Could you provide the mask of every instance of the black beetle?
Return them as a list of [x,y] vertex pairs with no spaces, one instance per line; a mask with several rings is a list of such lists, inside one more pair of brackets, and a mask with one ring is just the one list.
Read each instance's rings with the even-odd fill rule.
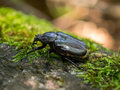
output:
[[43,44],[41,45],[43,46],[37,47],[33,49],[26,54],[28,54],[35,51],[35,50],[39,50],[43,48],[44,48],[48,43],[50,47],[50,51],[49,49],[47,55],[47,59],[49,58],[49,54],[52,52],[53,52],[59,55],[65,60],[69,61],[70,62],[75,66],[80,69],[73,61],[84,61],[83,59],[87,57],[87,51],[86,44],[82,41],[75,38],[71,36],[61,32],[47,32],[41,35],[39,34],[35,36],[33,43],[33,45],[38,43],[36,42],[39,41]]

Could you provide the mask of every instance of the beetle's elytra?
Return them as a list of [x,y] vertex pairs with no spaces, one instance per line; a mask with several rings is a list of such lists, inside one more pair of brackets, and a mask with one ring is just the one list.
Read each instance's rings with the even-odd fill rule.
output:
[[78,69],[79,68],[73,61],[73,60],[80,61],[84,59],[82,58],[86,58],[87,54],[87,50],[86,45],[84,42],[69,35],[61,32],[47,32],[41,35],[39,34],[35,36],[33,43],[33,45],[37,43],[37,41],[39,41],[43,44],[41,45],[43,46],[37,47],[28,52],[29,53],[36,51],[34,50],[39,50],[43,48],[48,44],[49,44],[50,48],[50,50],[48,50],[48,55],[47,59],[48,58],[50,53],[53,52],[61,56],[63,59],[68,61],[75,65]]

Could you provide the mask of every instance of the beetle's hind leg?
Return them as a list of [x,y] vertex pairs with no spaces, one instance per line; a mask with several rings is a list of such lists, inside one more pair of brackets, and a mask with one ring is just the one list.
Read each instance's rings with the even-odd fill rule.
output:
[[68,61],[73,64],[76,68],[80,69],[80,70],[84,68],[81,68],[71,60],[69,58],[63,57],[62,58]]

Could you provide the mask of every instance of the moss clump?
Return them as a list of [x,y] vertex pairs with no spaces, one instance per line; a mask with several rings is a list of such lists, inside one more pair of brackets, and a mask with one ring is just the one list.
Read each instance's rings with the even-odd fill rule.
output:
[[[24,14],[20,12],[16,12],[15,10],[7,8],[0,8],[0,34],[2,35],[2,39],[0,41],[1,44],[3,42],[7,44],[16,46],[17,51],[18,50],[20,49],[22,51],[15,56],[18,57],[13,60],[16,61],[16,62],[22,59],[23,58],[24,58],[28,48],[31,49],[31,44],[36,34],[41,34],[45,32],[55,30],[55,29],[50,22],[47,21],[43,19],[39,19],[31,15],[24,15]],[[35,58],[37,54],[38,57],[38,55],[37,51],[35,55],[33,55]],[[43,52],[47,49],[43,49],[42,52]]]
[[[2,39],[0,39],[0,43],[5,43],[7,44],[16,46],[16,50],[20,50],[18,54],[15,57],[14,61],[17,62],[21,60],[23,57],[24,59],[27,52],[27,51],[32,49],[31,45],[34,37],[37,34],[41,34],[48,31],[55,31],[55,27],[52,26],[48,21],[41,19],[39,19],[31,15],[25,15],[12,9],[6,8],[0,8],[0,34],[2,37]],[[119,75],[120,69],[120,53],[116,53],[104,48],[100,45],[92,41],[87,39],[83,39],[79,37],[76,38],[83,40],[87,45],[89,52],[89,61],[79,67],[84,67],[84,70],[78,70],[76,71],[80,74],[76,75],[79,77],[83,77],[84,78],[86,83],[90,83],[94,86],[104,88],[102,89],[108,88],[106,89],[111,89],[115,88],[116,89],[120,89],[120,73]],[[49,47],[47,47],[39,51],[29,54],[28,58],[31,62],[35,57],[43,56],[46,56],[46,52]],[[104,55],[98,58],[94,57],[93,54],[93,53],[97,53],[95,52],[103,54],[105,53],[106,55],[105,57]],[[71,35],[76,37],[75,35],[71,34]]]
[[77,71],[82,73],[77,76],[80,77],[84,77],[86,83],[88,83],[88,82],[92,84],[93,86],[97,87],[101,87],[105,89],[105,88],[109,89],[118,88],[120,89],[119,84],[120,86],[120,72],[119,74],[120,70],[120,57],[119,55],[114,53],[113,55],[105,57],[97,58],[95,58],[89,61],[85,64],[82,67],[86,70],[84,70]]

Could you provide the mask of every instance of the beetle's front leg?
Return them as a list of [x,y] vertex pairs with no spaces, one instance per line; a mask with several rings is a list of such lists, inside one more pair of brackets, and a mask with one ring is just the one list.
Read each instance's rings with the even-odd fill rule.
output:
[[43,46],[37,47],[33,49],[26,53],[28,54],[37,50],[43,49],[46,45],[46,44],[41,45]]

